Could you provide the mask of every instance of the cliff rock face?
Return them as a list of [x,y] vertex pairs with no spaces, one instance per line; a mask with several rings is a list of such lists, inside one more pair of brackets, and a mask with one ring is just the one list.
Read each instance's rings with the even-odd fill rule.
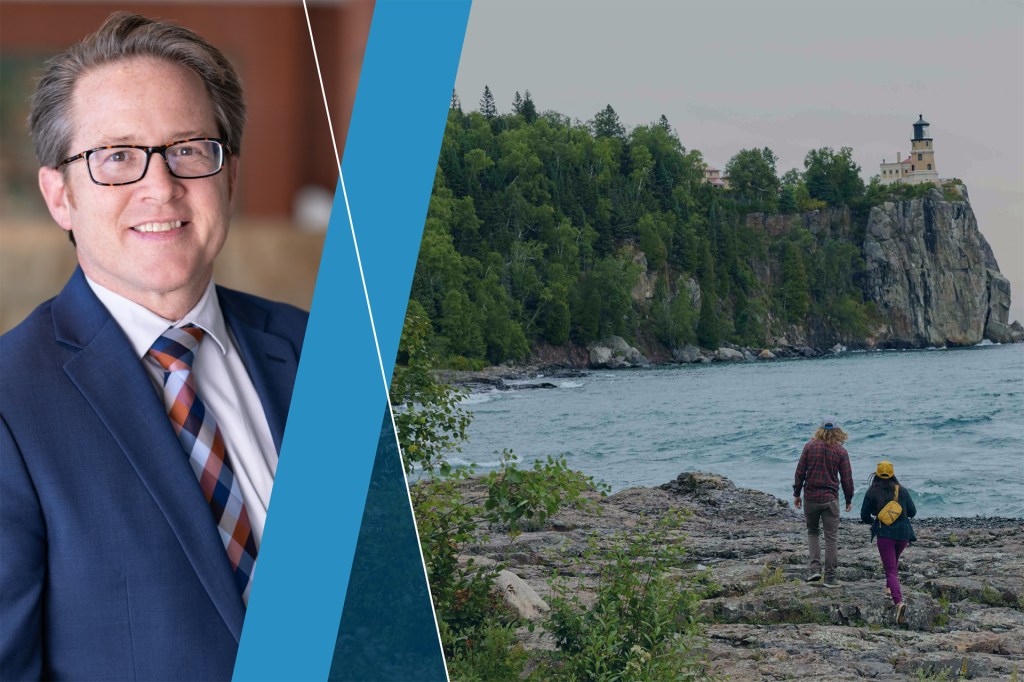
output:
[[873,339],[879,345],[893,347],[960,346],[976,344],[986,337],[999,342],[1011,340],[1007,319],[1009,306],[1009,282],[1000,274],[990,248],[978,229],[977,222],[966,196],[960,201],[946,201],[940,191],[934,189],[921,199],[885,203],[871,209],[862,250],[867,269],[864,285],[865,298],[875,303],[884,321]]

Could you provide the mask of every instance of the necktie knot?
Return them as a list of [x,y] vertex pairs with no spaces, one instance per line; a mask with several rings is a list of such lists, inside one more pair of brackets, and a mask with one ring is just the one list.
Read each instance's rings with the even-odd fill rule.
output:
[[156,360],[164,370],[169,372],[186,370],[191,370],[194,360],[196,351],[205,334],[204,330],[192,324],[189,324],[178,328],[171,328],[167,330],[156,340],[148,351],[148,355]]

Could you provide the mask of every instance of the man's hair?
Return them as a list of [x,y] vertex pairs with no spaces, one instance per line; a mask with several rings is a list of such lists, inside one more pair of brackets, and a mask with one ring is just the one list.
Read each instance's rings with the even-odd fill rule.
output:
[[842,445],[849,437],[840,427],[836,426],[830,429],[825,427],[818,428],[814,434],[814,438],[830,445]]
[[239,153],[246,112],[241,81],[231,64],[221,52],[195,33],[174,23],[152,20],[139,15],[125,12],[116,12],[110,16],[98,30],[64,52],[50,59],[32,97],[28,122],[40,165],[55,168],[74,151],[69,149],[72,132],[70,113],[72,96],[78,79],[94,67],[137,57],[152,57],[178,64],[194,72],[202,81],[213,105],[218,131],[232,153]]

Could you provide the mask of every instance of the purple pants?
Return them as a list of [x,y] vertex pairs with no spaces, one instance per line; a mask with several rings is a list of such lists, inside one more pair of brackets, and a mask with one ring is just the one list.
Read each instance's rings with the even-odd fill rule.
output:
[[902,600],[902,595],[898,577],[898,561],[900,556],[909,544],[908,540],[895,540],[887,538],[877,537],[877,545],[886,575],[886,583],[891,593],[893,604],[899,604]]

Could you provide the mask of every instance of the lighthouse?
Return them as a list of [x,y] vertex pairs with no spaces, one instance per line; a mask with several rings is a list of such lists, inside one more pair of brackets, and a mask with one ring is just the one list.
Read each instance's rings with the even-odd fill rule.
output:
[[919,119],[913,125],[913,136],[911,140],[911,151],[909,156],[904,160],[897,151],[896,163],[887,163],[884,159],[880,167],[880,177],[882,184],[891,184],[899,182],[910,184],[918,184],[926,182],[938,182],[939,178],[935,162],[933,140],[929,134],[929,123],[923,119],[923,115],[919,113]]

